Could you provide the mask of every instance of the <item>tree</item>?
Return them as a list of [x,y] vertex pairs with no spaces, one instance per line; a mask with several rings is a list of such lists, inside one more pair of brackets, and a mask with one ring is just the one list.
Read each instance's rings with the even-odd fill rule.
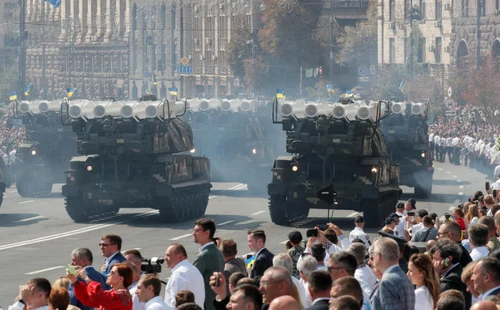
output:
[[12,59],[12,62],[8,63],[4,63],[0,68],[0,102],[8,102],[10,93],[15,90],[17,79],[18,81],[18,72],[17,68],[18,64],[17,59]]
[[405,85],[406,74],[403,66],[394,65],[391,65],[380,68],[378,75],[372,85],[372,98],[379,100],[385,99],[403,101],[404,99],[404,95],[400,88],[402,81]]
[[230,69],[233,75],[237,77],[241,80],[244,80],[245,74],[244,61],[252,57],[252,44],[254,44],[252,41],[252,35],[248,29],[241,27],[237,27],[235,30],[234,35],[232,35],[231,40],[228,44],[228,56],[227,61]]
[[367,12],[367,20],[359,22],[355,27],[351,27],[347,26],[337,37],[338,51],[335,56],[336,62],[340,65],[345,65],[350,63],[361,64],[359,63],[370,64],[376,64],[377,62],[377,0],[370,0]]

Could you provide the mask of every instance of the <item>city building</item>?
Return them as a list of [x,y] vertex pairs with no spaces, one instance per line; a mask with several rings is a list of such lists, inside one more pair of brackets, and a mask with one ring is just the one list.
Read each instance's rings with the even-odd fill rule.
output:
[[16,0],[0,0],[0,67],[4,68],[5,64],[11,63],[13,57],[17,56],[18,40],[17,41],[19,26],[18,28],[19,14],[19,6]]

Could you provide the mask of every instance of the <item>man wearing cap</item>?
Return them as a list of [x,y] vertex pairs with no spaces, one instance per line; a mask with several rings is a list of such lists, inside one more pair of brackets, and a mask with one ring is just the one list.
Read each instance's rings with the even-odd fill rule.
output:
[[354,221],[355,225],[354,229],[350,232],[349,236],[349,240],[351,244],[352,243],[354,239],[358,238],[362,241],[367,249],[370,247],[371,243],[368,237],[364,231],[363,229],[365,224],[365,221],[363,216],[357,216]]
[[390,215],[385,219],[385,223],[386,225],[382,230],[388,229],[392,231],[393,231],[394,235],[396,233],[395,230],[396,225],[399,223],[399,217],[397,216],[395,217]]
[[408,215],[406,216],[407,224],[407,229],[410,235],[412,236],[418,231],[423,228],[422,218],[427,215],[428,215],[428,212],[424,209],[420,209],[416,212],[413,223]]
[[[406,213],[405,207],[405,203],[401,202],[397,202],[399,203],[396,206],[396,210],[395,214],[400,218],[399,222],[396,226],[395,231],[397,234],[397,236],[407,241],[410,240],[410,236],[407,230],[406,229],[406,221],[405,217]],[[411,204],[410,207],[411,209]]]
[[405,210],[404,214],[405,216],[408,211],[412,211],[416,210],[416,200],[413,198],[409,198],[405,204]]

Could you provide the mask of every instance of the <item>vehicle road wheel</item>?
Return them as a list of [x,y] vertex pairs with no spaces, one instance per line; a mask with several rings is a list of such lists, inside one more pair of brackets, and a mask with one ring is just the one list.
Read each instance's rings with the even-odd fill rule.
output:
[[87,222],[91,219],[92,215],[90,209],[86,207],[84,203],[81,198],[82,197],[66,197],[65,200],[66,206],[66,210],[68,214],[73,221],[77,223],[83,223]]
[[379,228],[385,226],[385,217],[384,213],[386,212],[386,208],[384,206],[384,201],[382,200],[378,203],[374,200],[369,200],[363,204],[363,212],[366,223],[366,228]]
[[432,182],[433,176],[432,174],[428,174],[425,178],[425,179],[415,186],[415,190],[414,188],[416,198],[425,199],[430,198],[430,197],[432,193]]
[[19,176],[16,183],[16,188],[19,195],[25,198],[30,198],[34,196],[35,192],[34,184],[32,180],[27,176],[23,175],[24,176]]

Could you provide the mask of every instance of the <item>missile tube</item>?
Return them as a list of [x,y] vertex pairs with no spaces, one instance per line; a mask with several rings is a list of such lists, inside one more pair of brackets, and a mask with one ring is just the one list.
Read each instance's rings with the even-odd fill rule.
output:
[[41,113],[45,113],[49,111],[51,111],[60,112],[61,108],[61,101],[56,100],[48,101],[44,101],[46,100],[42,101],[38,104],[38,109],[40,112]]
[[424,112],[424,105],[421,103],[413,103],[411,107],[411,113],[414,115],[422,115]]
[[71,101],[69,102],[69,106],[68,113],[71,118],[85,118],[90,119],[94,118],[93,109],[95,105],[94,104],[94,103],[87,100],[79,100],[75,101]]
[[199,110],[205,112],[209,110],[217,110],[221,108],[221,103],[218,99],[214,98],[213,98],[209,100],[202,100],[202,101],[199,106]]
[[292,102],[288,101],[290,102],[285,102],[281,104],[280,109],[280,111],[281,115],[287,117],[292,115],[294,111],[294,102]]
[[405,110],[405,106],[404,103],[400,102],[396,102],[395,104],[394,102],[391,108],[392,113],[397,114],[404,114]]

